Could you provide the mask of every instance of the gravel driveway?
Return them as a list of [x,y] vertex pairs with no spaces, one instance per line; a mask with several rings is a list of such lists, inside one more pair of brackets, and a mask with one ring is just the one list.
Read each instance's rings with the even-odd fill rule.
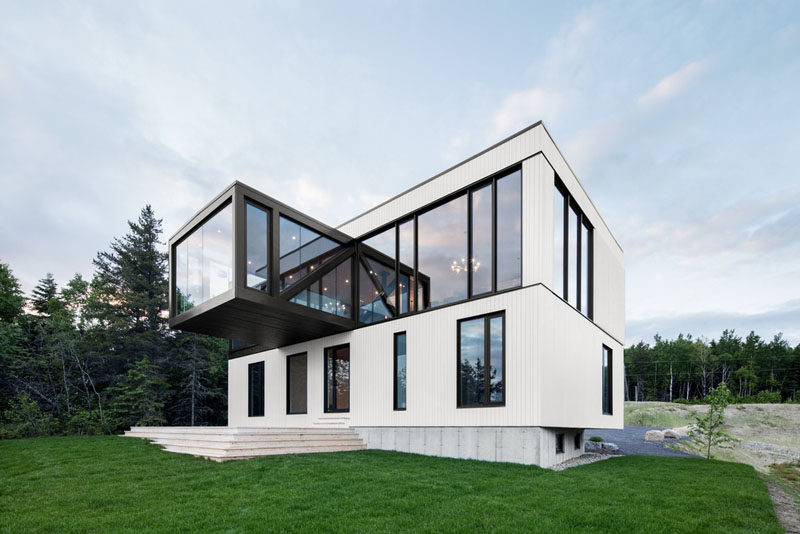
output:
[[597,436],[602,437],[604,441],[616,444],[619,447],[622,454],[630,455],[661,456],[684,457],[697,457],[681,451],[674,450],[666,446],[666,443],[674,440],[667,440],[663,443],[657,442],[647,442],[644,440],[645,434],[648,430],[663,430],[663,427],[648,427],[626,426],[620,430],[596,429],[587,429],[584,434],[586,440],[593,436]]

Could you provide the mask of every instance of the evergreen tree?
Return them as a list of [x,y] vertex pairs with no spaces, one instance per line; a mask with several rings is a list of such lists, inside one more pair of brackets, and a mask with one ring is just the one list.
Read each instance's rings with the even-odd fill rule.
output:
[[61,304],[58,298],[58,287],[51,273],[47,273],[45,278],[40,279],[36,287],[32,290],[31,303],[34,309],[41,315],[51,315],[59,310]]
[[167,424],[164,415],[164,400],[166,392],[166,385],[165,381],[156,367],[145,354],[141,359],[135,362],[117,386],[110,388],[109,393],[112,398],[111,413],[117,427],[144,426],[157,426]]
[[8,324],[13,323],[16,318],[22,313],[25,301],[23,295],[18,279],[13,274],[11,270],[7,264],[0,263],[0,322]]

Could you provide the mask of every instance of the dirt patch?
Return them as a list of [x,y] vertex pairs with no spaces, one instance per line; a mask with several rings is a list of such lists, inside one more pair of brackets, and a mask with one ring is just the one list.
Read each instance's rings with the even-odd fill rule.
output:
[[800,534],[800,517],[794,499],[775,483],[769,479],[765,479],[768,489],[769,494],[773,502],[775,511],[781,525],[789,534]]

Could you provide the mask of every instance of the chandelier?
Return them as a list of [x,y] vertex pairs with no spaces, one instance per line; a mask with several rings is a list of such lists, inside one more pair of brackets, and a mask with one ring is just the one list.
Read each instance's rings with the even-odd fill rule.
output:
[[[450,266],[451,271],[459,274],[462,272],[467,272],[468,268],[467,266],[467,262],[465,258],[461,258],[460,263],[458,260],[454,260]],[[472,271],[475,272],[480,268],[480,262],[475,259],[476,258],[471,258],[470,262],[471,264]]]

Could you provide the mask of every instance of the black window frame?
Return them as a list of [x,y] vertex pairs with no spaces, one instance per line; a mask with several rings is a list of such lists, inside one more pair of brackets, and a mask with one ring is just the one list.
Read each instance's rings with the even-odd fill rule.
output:
[[555,445],[555,454],[563,454],[565,451],[565,432],[561,432],[556,434]]
[[574,436],[574,449],[579,451],[582,447],[583,441],[582,436],[583,432],[577,432]]
[[[352,363],[352,355],[349,349],[351,344],[346,343],[324,348],[324,391],[324,413],[349,413],[350,409],[350,391]],[[333,408],[335,409],[329,409],[328,388],[328,364],[331,352],[346,347],[348,348],[348,407],[345,409]],[[334,371],[334,381],[337,379]]]
[[602,388],[601,392],[602,398],[602,411],[603,415],[613,415],[613,350],[603,343],[602,348],[602,359],[601,374]]
[[[264,417],[266,400],[265,397],[265,361],[261,361],[248,364],[248,417]],[[256,398],[255,400],[256,392],[253,387],[255,381],[253,375],[255,371],[261,375],[257,387],[260,391],[261,402],[258,408],[260,408],[260,413],[257,413]]]
[[[396,310],[394,317],[371,323],[361,323],[357,321],[357,328],[367,326],[381,322],[445,307],[475,299],[519,289],[523,287],[525,230],[524,224],[520,224],[520,254],[519,267],[521,276],[520,285],[497,290],[497,181],[513,174],[519,171],[520,189],[524,189],[524,176],[521,163],[516,163],[478,181],[461,188],[393,221],[367,233],[358,238],[356,255],[360,263],[364,256],[385,261],[389,258],[379,252],[371,249],[367,252],[364,242],[386,231],[391,228],[395,228],[395,281],[399,284],[399,245],[400,241],[399,226],[413,219],[414,242],[413,247],[414,263],[413,267],[414,283],[412,287],[414,306],[401,314],[400,293],[398,290],[396,299],[389,303],[392,310]],[[419,216],[435,209],[463,195],[467,196],[467,217],[465,221],[467,233],[467,257],[472,258],[472,192],[491,184],[492,210],[492,275],[491,290],[473,295],[472,286],[472,270],[468,269],[466,298],[431,307],[430,302],[430,290],[422,292],[420,286],[426,282],[419,277]],[[520,194],[520,217],[524,218],[523,201],[523,194]]]
[[[302,352],[286,356],[286,415],[303,415],[308,413],[308,352]],[[292,391],[291,384],[291,362],[293,358],[301,357],[302,356],[306,358],[306,374],[304,386],[306,391],[306,410],[302,411],[294,412],[290,410],[291,404],[290,400]]]
[[[456,335],[457,343],[456,388],[457,400],[456,404],[457,408],[483,408],[502,407],[506,405],[506,322],[506,310],[493,312],[464,318],[457,320]],[[479,319],[484,318],[484,367],[484,375],[486,395],[483,404],[462,404],[461,393],[461,326],[463,322]],[[502,401],[491,402],[491,381],[489,373],[491,368],[491,353],[490,320],[497,317],[501,317],[503,322],[502,337],[502,372],[503,394]]]
[[[408,359],[407,331],[400,331],[393,334],[393,407],[394,411],[406,411],[408,402],[407,403],[408,383],[407,379]],[[405,393],[405,406],[401,407],[398,406],[398,346],[397,339],[402,335],[405,339],[405,368],[406,372]]]
[[[594,303],[594,233],[595,227],[560,178],[556,174],[554,186],[564,197],[564,201],[562,213],[564,234],[562,238],[563,252],[562,278],[563,284],[561,295],[555,294],[570,306],[569,283],[569,267],[572,256],[569,249],[570,213],[570,209],[574,210],[578,217],[577,228],[576,250],[574,252],[577,256],[575,264],[576,288],[575,304],[574,308],[583,314],[589,319],[593,321]],[[587,310],[582,310],[582,283],[583,279],[582,272],[583,263],[582,258],[582,241],[584,233],[583,228],[587,229],[588,239],[588,289]]]

